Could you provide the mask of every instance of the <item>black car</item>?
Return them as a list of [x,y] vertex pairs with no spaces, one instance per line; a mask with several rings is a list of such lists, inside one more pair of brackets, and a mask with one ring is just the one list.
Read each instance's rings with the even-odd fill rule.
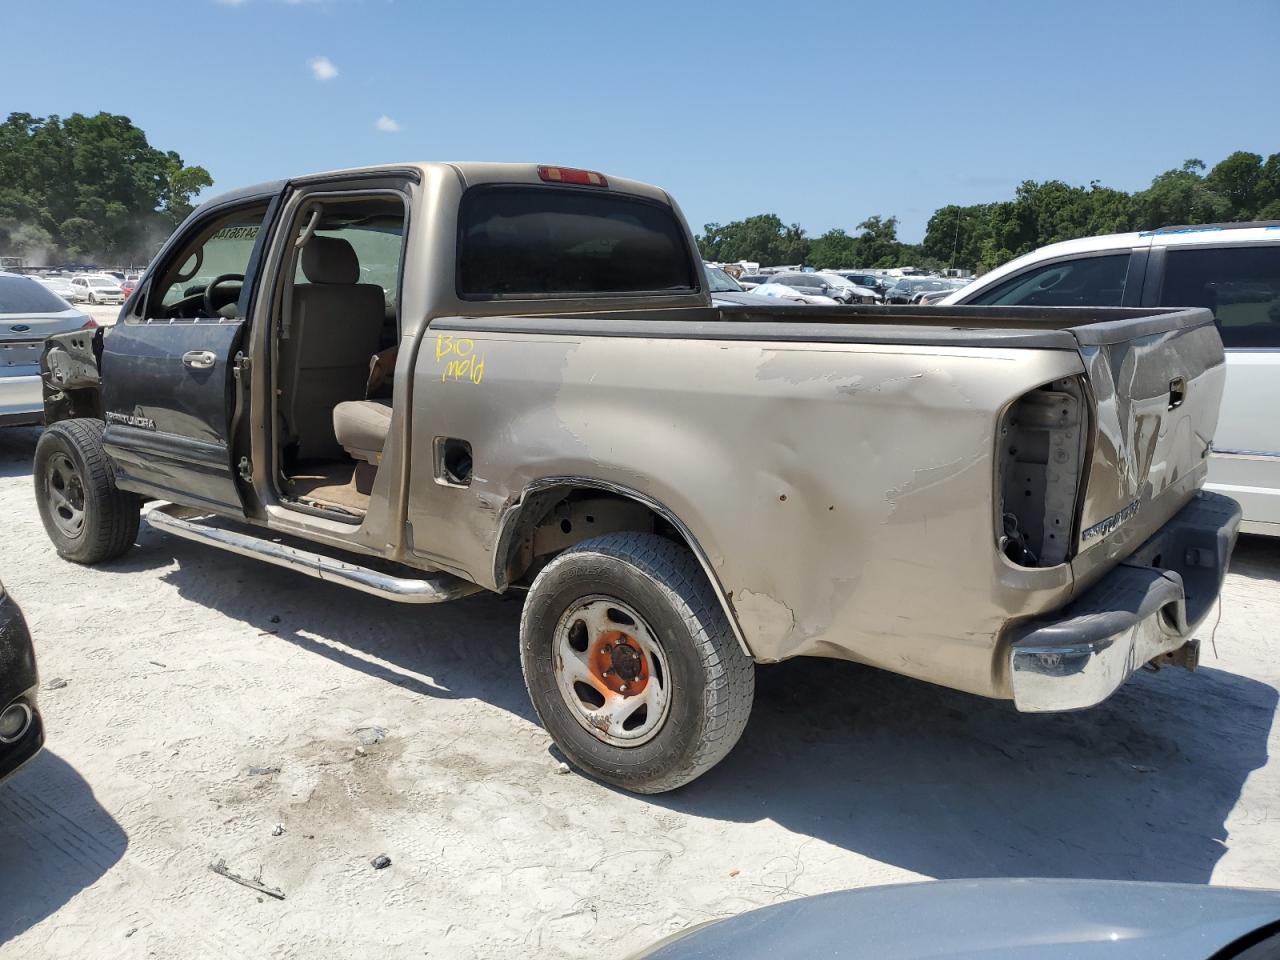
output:
[[44,742],[44,729],[37,706],[37,692],[38,678],[34,650],[26,623],[18,606],[0,584],[0,781],[5,779],[38,753]]

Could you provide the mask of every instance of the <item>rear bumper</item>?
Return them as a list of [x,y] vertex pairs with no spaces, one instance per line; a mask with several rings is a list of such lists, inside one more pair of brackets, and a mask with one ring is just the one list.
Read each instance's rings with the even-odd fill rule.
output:
[[42,422],[44,414],[42,379],[37,372],[31,375],[0,376],[0,426]]
[[[1016,709],[1025,712],[1052,712],[1084,709],[1104,701],[1136,670],[1152,660],[1185,648],[1217,599],[1241,522],[1240,505],[1226,496],[1202,491],[1138,550],[1060,612],[1015,626],[1009,655],[1010,680]],[[1179,661],[1194,669],[1194,644]]]

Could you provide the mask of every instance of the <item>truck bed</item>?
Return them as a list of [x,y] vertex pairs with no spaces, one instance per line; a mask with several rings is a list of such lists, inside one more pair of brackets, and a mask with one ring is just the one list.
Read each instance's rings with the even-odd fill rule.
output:
[[1085,345],[1104,345],[1213,324],[1212,313],[1201,308],[1100,308],[853,306],[820,306],[798,305],[779,309],[748,307],[717,307],[575,313],[558,316],[499,316],[484,318],[438,318],[431,323],[432,330],[596,336],[648,337],[663,339],[754,340],[785,342],[854,343],[1076,350]]

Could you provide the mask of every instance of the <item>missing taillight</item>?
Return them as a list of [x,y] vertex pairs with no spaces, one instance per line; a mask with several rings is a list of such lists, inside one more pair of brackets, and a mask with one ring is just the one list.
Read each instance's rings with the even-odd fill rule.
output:
[[1004,555],[1021,566],[1046,567],[1063,563],[1070,557],[1073,543],[1072,530],[1080,486],[1086,443],[1087,416],[1084,389],[1078,378],[1066,378],[1043,386],[1022,396],[1007,409],[998,432],[998,480],[999,542]]

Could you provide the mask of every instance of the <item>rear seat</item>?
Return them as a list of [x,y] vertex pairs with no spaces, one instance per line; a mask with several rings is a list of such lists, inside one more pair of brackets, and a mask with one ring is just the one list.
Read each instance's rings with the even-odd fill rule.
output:
[[376,465],[380,462],[391,422],[392,410],[389,402],[373,400],[339,402],[333,409],[333,421],[336,438],[349,455],[356,459]]

